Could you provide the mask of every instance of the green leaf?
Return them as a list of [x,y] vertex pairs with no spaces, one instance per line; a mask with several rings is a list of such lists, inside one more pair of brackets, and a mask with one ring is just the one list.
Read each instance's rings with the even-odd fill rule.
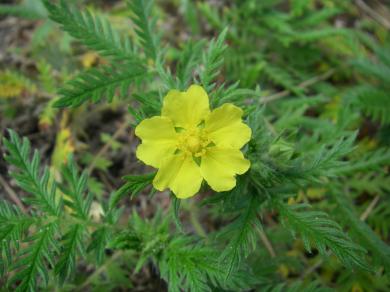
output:
[[92,239],[88,247],[87,248],[87,252],[93,252],[94,254],[95,260],[97,264],[101,264],[103,261],[105,257],[105,250],[110,238],[112,234],[112,230],[111,230],[107,227],[101,227],[93,232],[91,237]]
[[383,125],[390,124],[390,95],[387,90],[378,88],[373,86],[365,86],[356,91],[356,98],[353,102],[355,105],[374,120],[379,122]]
[[390,81],[390,65],[388,65],[380,63],[375,63],[367,59],[360,59],[355,61],[351,63],[360,71],[365,75],[368,76],[377,78],[383,82],[388,85]]
[[168,284],[168,291],[214,291],[212,287],[228,290],[237,291],[246,290],[252,284],[253,286],[255,281],[249,271],[240,270],[232,274],[230,278],[226,279],[226,267],[218,261],[219,250],[200,244],[193,244],[193,238],[184,236],[175,236],[163,250],[162,256],[156,259],[162,277]]
[[358,172],[381,169],[382,167],[387,166],[390,162],[390,150],[386,148],[380,148],[373,151],[367,152],[352,160],[347,164],[340,165],[331,170],[332,173],[336,175],[347,175],[352,174]]
[[200,60],[201,56],[201,50],[203,46],[204,42],[200,41],[198,42],[190,42],[186,43],[181,53],[177,68],[177,76],[180,81],[180,90],[186,90],[190,83],[192,79],[194,72],[193,72],[198,64]]
[[76,257],[78,253],[79,253],[85,256],[84,245],[83,238],[86,231],[86,227],[80,224],[74,224],[70,229],[63,237],[62,240],[63,246],[60,251],[60,256],[54,268],[55,274],[59,275],[59,278],[62,285],[66,280],[71,278],[74,274],[76,270],[77,263],[76,262],[77,258]]
[[331,177],[337,175],[337,170],[349,164],[343,158],[354,149],[353,143],[356,139],[357,131],[349,134],[327,144],[324,143],[320,144],[319,149],[315,149],[313,152],[302,156],[295,160],[292,168],[288,170],[288,174],[295,175],[310,180],[318,181],[321,176]]
[[24,237],[25,233],[28,229],[30,225],[34,223],[34,219],[28,216],[23,214],[16,206],[12,205],[5,201],[0,201],[0,269],[0,275],[4,276],[5,272],[10,264],[12,263],[12,255],[15,251],[19,250],[20,243]]
[[[218,238],[226,238],[228,243],[224,250],[219,257],[219,261],[225,266],[226,264],[226,279],[230,276],[234,270],[238,268],[243,259],[249,256],[250,252],[255,249],[258,236],[258,232],[262,227],[258,215],[259,210],[261,205],[259,199],[253,194],[241,209],[236,203],[236,208],[239,209],[239,214],[235,220],[227,225],[218,235]],[[233,196],[230,193],[229,196]]]
[[78,8],[68,5],[67,1],[63,0],[57,5],[48,0],[44,0],[44,4],[49,12],[49,17],[54,21],[62,25],[62,29],[67,32],[72,36],[82,42],[91,49],[99,52],[104,56],[109,56],[115,60],[128,61],[136,61],[137,59],[130,44],[130,40],[121,36],[113,29],[108,20],[100,16],[94,16],[91,12],[87,11],[81,12]]
[[65,195],[65,204],[74,211],[73,215],[83,220],[88,220],[89,216],[90,207],[92,202],[92,194],[85,195],[87,188],[87,181],[88,177],[87,172],[83,172],[80,176],[75,163],[72,156],[70,156],[66,165],[63,166],[61,171],[64,181],[64,183],[60,185],[61,190]]
[[267,63],[264,67],[264,72],[270,80],[271,79],[276,85],[280,85],[287,89],[292,91],[295,95],[302,96],[302,89],[296,86],[297,83],[298,85],[298,80],[291,75],[288,71],[275,65]]
[[62,200],[58,200],[56,197],[56,183],[51,178],[49,170],[45,168],[41,176],[40,171],[40,157],[39,152],[35,150],[31,160],[30,157],[30,142],[24,137],[22,141],[14,130],[9,130],[10,139],[3,138],[3,142],[8,152],[5,156],[5,160],[14,166],[15,166],[16,170],[11,172],[11,176],[15,179],[18,185],[24,190],[33,196],[28,200],[39,209],[50,215],[59,217],[62,211]]
[[122,178],[127,181],[121,188],[114,193],[110,199],[110,203],[109,204],[110,208],[113,208],[119,201],[124,195],[130,194],[131,198],[133,198],[136,196],[147,187],[152,184],[153,179],[156,173],[155,172],[143,175],[128,175]]
[[132,19],[136,26],[136,31],[145,52],[145,55],[155,61],[158,55],[158,50],[159,42],[158,38],[153,31],[155,24],[155,20],[151,18],[151,13],[153,1],[149,0],[129,0],[128,4],[132,11],[133,12]]
[[284,220],[284,222],[291,230],[300,234],[304,243],[306,249],[310,252],[313,244],[323,256],[326,256],[326,249],[329,248],[339,259],[342,263],[348,267],[358,267],[362,269],[369,270],[364,258],[365,249],[354,243],[341,228],[338,224],[330,219],[326,213],[319,211],[314,211],[308,210],[309,205],[305,204],[295,205],[289,206],[277,200],[273,200],[273,206],[277,209]]
[[59,91],[61,98],[53,104],[56,107],[76,107],[88,101],[97,102],[106,97],[110,102],[116,94],[116,90],[119,89],[126,92],[132,82],[137,78],[145,74],[145,70],[141,67],[133,64],[120,64],[104,66],[98,69],[93,68],[85,72],[81,73],[74,79],[66,83]]
[[202,84],[206,91],[206,92],[210,92],[217,84],[213,83],[219,74],[224,61],[223,55],[227,47],[225,40],[228,30],[229,29],[225,28],[216,39],[211,40],[207,52],[204,53],[203,58],[203,62],[204,68],[201,72],[199,77]]
[[40,276],[47,285],[48,281],[47,266],[49,264],[53,266],[54,255],[58,250],[58,244],[55,239],[55,235],[58,229],[58,225],[55,223],[50,223],[42,227],[37,233],[29,237],[25,242],[29,244],[18,253],[18,259],[12,268],[15,270],[14,276],[9,280],[9,285],[10,285],[16,282],[20,282],[15,291],[36,291],[37,281],[37,277]]
[[390,247],[378,237],[378,236],[365,222],[361,221],[354,210],[354,206],[348,201],[346,197],[342,192],[338,191],[333,187],[331,193],[333,199],[337,202],[337,208],[342,214],[341,218],[346,222],[348,227],[351,228],[352,233],[358,238],[361,243],[367,250],[373,254],[375,259],[379,262],[385,267],[387,272],[390,272]]

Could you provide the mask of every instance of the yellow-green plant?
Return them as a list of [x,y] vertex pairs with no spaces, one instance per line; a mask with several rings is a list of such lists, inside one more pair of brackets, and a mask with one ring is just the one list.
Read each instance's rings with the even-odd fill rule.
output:
[[[315,97],[304,91],[306,84],[297,84],[308,75],[308,68],[318,61],[321,43],[302,49],[312,57],[310,64],[297,69],[281,66],[287,60],[286,47],[292,44],[302,45],[337,35],[349,35],[346,29],[327,28],[299,31],[305,24],[312,25],[338,14],[340,10],[327,8],[322,12],[299,18],[314,1],[292,1],[291,13],[280,12],[277,0],[264,1],[258,10],[252,0],[233,5],[224,20],[206,4],[195,5],[188,1],[181,1],[187,10],[197,8],[220,32],[216,38],[209,40],[194,38],[176,52],[175,62],[170,62],[172,50],[164,41],[164,34],[159,32],[151,0],[127,0],[131,21],[130,34],[119,33],[106,17],[64,0],[55,1],[43,0],[48,16],[77,41],[100,55],[104,63],[78,73],[57,90],[58,96],[49,102],[57,111],[46,111],[50,119],[63,108],[70,109],[116,100],[128,104],[135,135],[139,137],[136,155],[139,160],[157,170],[149,173],[130,173],[123,177],[123,185],[111,192],[108,198],[96,197],[89,183],[91,170],[80,171],[73,156],[69,156],[56,177],[43,165],[38,151],[31,152],[30,141],[10,129],[2,140],[12,179],[27,195],[24,202],[28,208],[24,210],[5,201],[0,201],[0,269],[3,287],[19,291],[64,290],[84,289],[94,278],[80,284],[78,276],[81,264],[87,263],[97,271],[118,273],[124,268],[139,273],[146,266],[164,280],[169,291],[327,291],[327,283],[308,277],[319,267],[339,269],[351,289],[357,278],[380,279],[376,285],[372,280],[367,287],[388,287],[386,280],[390,267],[390,249],[383,239],[383,232],[375,233],[357,214],[352,200],[362,193],[375,194],[380,198],[388,196],[390,151],[385,144],[360,156],[355,106],[386,124],[388,110],[371,103],[372,107],[362,108],[367,101],[367,90],[374,90],[373,85],[365,85],[366,92],[354,102],[347,102],[331,113],[333,120],[308,112],[311,108],[321,109],[328,100],[326,95],[334,92],[331,85],[316,88]],[[170,213],[159,208],[151,218],[144,218],[134,210],[125,224],[122,220],[125,197],[133,198],[146,191],[153,201],[158,190],[171,200]],[[284,276],[287,264],[299,271],[310,264],[293,250],[287,257],[279,251],[287,251],[295,240],[302,243],[301,253],[320,254],[321,261],[290,283]],[[386,51],[383,53],[380,73],[372,63],[360,61],[355,64],[365,72],[373,71],[382,83],[374,92],[378,102],[385,100],[388,76]],[[243,73],[245,85],[252,86],[261,74],[286,91],[280,95],[265,97],[261,90],[241,87],[238,78]],[[275,35],[264,35],[268,31],[256,28],[254,23],[260,14],[267,28],[276,27]],[[219,223],[206,230],[196,217],[201,210],[204,217]],[[253,56],[253,51],[265,47],[258,37],[264,37],[271,43],[262,54]],[[272,64],[273,46],[282,51],[276,65]],[[197,31],[198,24],[186,10],[193,31]],[[180,215],[185,212],[189,214],[191,225],[185,224]],[[40,73],[49,75],[42,62]],[[131,289],[130,279],[125,277],[126,288]],[[383,231],[388,226],[375,222]],[[53,79],[46,91],[52,91]],[[319,205],[310,196],[321,199]],[[117,142],[117,148],[128,146]],[[223,28],[231,22],[232,29]]]

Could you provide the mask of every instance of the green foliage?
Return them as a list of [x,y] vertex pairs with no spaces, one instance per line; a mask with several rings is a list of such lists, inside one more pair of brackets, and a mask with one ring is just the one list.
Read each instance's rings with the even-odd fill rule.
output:
[[109,21],[100,16],[94,16],[90,11],[81,12],[76,8],[67,4],[67,1],[63,0],[57,5],[51,1],[45,0],[44,3],[49,13],[49,17],[54,21],[61,24],[63,30],[68,32],[73,37],[81,41],[87,46],[93,50],[95,50],[105,56],[111,57],[115,60],[121,60],[132,61],[137,59],[130,44],[130,40],[121,36],[120,34],[113,29]]
[[[65,129],[69,134],[66,152],[75,152],[67,160],[65,155],[44,168],[39,150],[31,153],[29,139],[19,137],[12,129],[3,139],[6,165],[0,164],[0,184],[20,208],[4,200],[0,202],[0,284],[17,291],[66,290],[130,290],[208,291],[329,291],[328,286],[338,290],[389,290],[390,253],[388,244],[389,224],[389,110],[390,57],[387,32],[347,1],[281,0],[253,0],[192,3],[186,0],[176,1],[129,0],[112,4],[100,1],[26,0],[19,5],[0,5],[0,13],[32,19],[41,19],[39,23],[31,22],[32,39],[29,47],[7,47],[5,55],[7,70],[0,74],[0,122],[7,126],[13,124],[38,144],[42,154],[65,151],[62,146],[52,145]],[[243,119],[252,129],[251,141],[240,150],[251,163],[250,171],[236,178],[236,185],[231,191],[215,193],[204,183],[199,195],[188,200],[181,200],[166,192],[158,193],[152,186],[156,172],[135,163],[137,139],[122,126],[115,131],[117,117],[134,127],[144,119],[160,114],[164,96],[171,89],[185,90],[192,84],[200,84],[207,91],[213,109],[225,103],[233,103],[243,108]],[[39,131],[33,121],[25,120],[23,115],[39,113]],[[79,170],[75,160],[87,165],[88,171]],[[7,166],[10,174],[9,184],[2,178]],[[18,191],[14,197],[12,190],[13,185]]]
[[136,0],[132,1],[128,0],[128,4],[131,9],[133,13],[132,19],[137,28],[136,29],[137,34],[144,50],[146,57],[151,58],[154,62],[158,56],[159,48],[159,41],[157,35],[153,32],[155,24],[155,20],[151,17],[151,13],[153,1],[151,0]]
[[280,85],[290,90],[294,93],[298,95],[302,94],[301,93],[301,90],[297,87],[294,85],[298,83],[297,82],[291,74],[281,68],[275,66],[271,64],[266,64],[265,69],[264,67],[264,72],[270,80],[272,80],[275,84]]
[[24,215],[17,207],[11,205],[5,201],[0,201],[0,234],[1,250],[0,271],[0,275],[4,276],[5,272],[8,268],[9,264],[12,263],[12,250],[19,250],[20,246],[19,240],[33,222],[29,217]]
[[244,289],[254,282],[250,274],[245,274],[241,271],[232,275],[227,281],[226,278],[226,271],[223,265],[218,260],[218,250],[199,244],[194,244],[190,237],[176,236],[176,238],[172,239],[165,248],[162,256],[158,258],[158,264],[162,278],[166,280],[170,291],[180,291],[181,289],[193,291],[211,291],[210,287],[222,287],[225,289]]
[[367,265],[362,255],[364,254],[365,250],[351,241],[338,224],[330,219],[326,213],[318,211],[310,211],[306,210],[309,206],[304,204],[300,205],[287,206],[281,202],[275,201],[274,205],[284,219],[287,226],[292,230],[300,234],[304,243],[305,248],[310,252],[311,250],[311,244],[313,244],[323,256],[326,256],[326,248],[329,248],[342,262],[348,266],[357,266],[364,269],[367,269]]
[[[52,178],[47,167],[42,173],[40,165],[40,155],[36,149],[30,160],[30,142],[25,138],[21,139],[14,131],[9,130],[10,139],[3,138],[3,143],[9,153],[4,158],[16,168],[11,174],[21,188],[33,197],[26,199],[36,210],[28,215],[4,202],[0,207],[0,217],[3,223],[1,228],[2,246],[2,253],[6,258],[1,262],[3,269],[6,263],[14,272],[14,276],[9,279],[9,285],[19,281],[17,291],[34,291],[37,285],[37,278],[41,277],[47,285],[49,279],[47,271],[49,265],[54,268],[55,274],[59,276],[62,282],[69,277],[75,271],[76,250],[83,250],[83,236],[89,216],[88,212],[91,199],[84,201],[83,194],[86,182],[86,175],[78,176],[75,165],[72,158],[63,171],[63,175],[69,186],[60,188],[67,194],[71,200],[64,203],[73,209],[75,218],[79,218],[86,221],[84,223],[74,224],[64,235],[60,243],[57,238],[61,235],[60,224],[66,222],[63,206],[63,200],[58,198],[56,183]],[[24,245],[23,249],[19,249],[20,243]],[[17,251],[16,255],[11,257],[13,251]],[[58,255],[58,262],[54,262]]]
[[379,79],[383,82],[388,84],[389,80],[390,81],[389,77],[390,73],[390,68],[388,65],[379,63],[375,63],[365,59],[361,59],[354,62],[353,61],[353,65],[357,67],[357,69],[365,75],[367,75],[371,77],[372,78]]
[[352,102],[362,111],[377,121],[384,125],[390,123],[390,100],[389,96],[390,72],[390,61],[389,63],[390,55],[387,48],[381,48],[374,45],[374,50],[378,59],[374,61],[367,59],[358,59],[353,61],[352,63],[360,73],[368,79],[373,81],[357,88],[352,95],[353,99]]
[[66,83],[64,87],[58,92],[62,97],[54,103],[54,107],[76,107],[89,100],[97,102],[106,97],[110,102],[114,97],[118,88],[121,96],[125,96],[130,85],[135,79],[141,76],[145,73],[143,67],[133,67],[132,64],[120,64],[122,65],[110,66],[106,66],[99,69],[91,69],[85,72],[81,73],[74,79]]
[[[243,260],[249,256],[250,252],[256,248],[257,239],[259,230],[262,228],[258,217],[259,207],[260,206],[258,198],[252,196],[242,208],[239,213],[236,219],[223,230],[219,233],[218,237],[224,237],[228,239],[228,243],[221,255],[219,257],[221,263],[227,267],[227,276],[231,276],[232,270],[237,268]],[[234,196],[239,194],[230,194]]]
[[96,102],[105,97],[110,101],[114,98],[115,90],[119,88],[122,96],[126,94],[131,82],[137,77],[142,76],[145,72],[145,68],[140,62],[132,47],[128,38],[124,38],[110,25],[109,21],[100,16],[93,16],[89,11],[81,12],[74,7],[67,4],[67,2],[62,0],[58,6],[49,1],[44,2],[50,14],[50,18],[61,25],[64,30],[93,50],[97,51],[103,56],[110,57],[119,63],[108,66],[104,66],[98,69],[94,68],[80,74],[66,84],[58,93],[63,97],[55,102],[53,106],[60,107],[76,107],[89,100]]
[[13,5],[1,4],[0,7],[0,15],[12,15],[20,17],[27,19],[32,19],[32,20],[45,18],[46,16],[46,12],[43,5],[41,1],[33,0],[24,0],[18,5]]
[[109,206],[110,208],[114,208],[119,201],[125,196],[129,194],[132,198],[136,196],[147,187],[150,185],[155,175],[155,173],[149,173],[151,174],[139,175],[135,175],[137,176],[131,175],[126,176],[122,179],[128,181],[112,195],[110,199]]
[[388,165],[390,162],[390,153],[389,149],[384,148],[380,149],[380,148],[376,150],[368,152],[358,157],[352,162],[347,165],[341,165],[337,168],[332,171],[337,175],[344,174],[348,174],[361,171],[373,170],[377,170],[384,166]]
[[10,140],[3,138],[3,142],[8,151],[8,155],[4,156],[6,161],[16,167],[15,171],[11,172],[11,176],[15,179],[18,185],[24,190],[34,196],[28,199],[33,206],[49,215],[59,217],[62,211],[62,200],[58,200],[56,197],[56,184],[51,181],[49,169],[45,168],[41,176],[40,171],[40,156],[39,151],[35,150],[31,160],[30,157],[30,143],[28,139],[24,138],[21,141],[17,134],[13,131],[9,130]]
[[203,46],[203,42],[199,41],[194,43],[190,42],[186,44],[181,53],[177,68],[177,74],[176,72],[177,77],[180,81],[180,90],[184,90],[188,87],[193,76],[193,72],[197,66],[200,61],[201,55],[201,50]]
[[150,261],[153,261],[159,269],[161,277],[167,281],[169,291],[179,291],[182,289],[194,291],[209,291],[211,287],[221,287],[225,289],[244,289],[254,282],[253,276],[243,271],[244,270],[234,272],[229,279],[226,279],[226,271],[218,260],[218,255],[219,251],[213,247],[202,244],[195,237],[174,234],[174,235],[169,234],[169,217],[162,218],[162,214],[159,210],[151,221],[142,220],[137,213],[133,213],[128,229],[123,231],[113,241],[113,247],[128,248],[135,250],[139,253],[139,259],[134,270],[138,271]]
[[371,173],[361,174],[354,172],[356,171],[351,170],[351,173],[355,175],[351,177],[350,176],[346,177],[351,188],[359,192],[368,192],[372,194],[379,193],[390,190],[390,179],[384,171],[373,174]]
[[345,196],[336,190],[332,192],[333,199],[337,202],[338,208],[343,214],[342,218],[348,225],[351,229],[353,233],[356,237],[360,238],[360,242],[372,253],[377,261],[382,263],[384,267],[388,270],[390,269],[390,250],[389,246],[384,243],[372,230],[368,225],[360,220],[356,214],[352,205],[347,201]]
[[297,281],[288,286],[284,283],[282,283],[272,287],[268,287],[263,291],[276,292],[286,291],[291,292],[297,292],[301,291],[310,292],[315,292],[319,291],[323,292],[332,291],[330,288],[326,288],[321,286],[318,282],[314,282],[308,285],[306,285],[301,281]]
[[58,245],[54,238],[58,228],[57,224],[53,222],[42,226],[38,232],[26,238],[24,242],[29,246],[18,252],[18,259],[12,268],[17,271],[9,281],[9,285],[17,281],[21,281],[16,291],[34,291],[37,284],[36,276],[40,276],[47,285],[49,279],[48,278],[46,262],[52,266],[54,265],[53,258],[55,253],[58,249]]
[[389,101],[389,97],[387,92],[385,89],[377,88],[373,86],[363,86],[355,89],[354,90],[351,96],[355,98],[352,102],[362,111],[376,121],[380,122],[382,124],[389,124],[389,107],[390,109]]
[[64,166],[61,173],[63,177],[64,183],[61,187],[61,191],[65,194],[65,205],[69,207],[74,212],[74,216],[79,218],[82,220],[87,220],[89,215],[90,208],[92,201],[92,194],[88,194],[85,198],[84,196],[87,186],[87,173],[85,172],[79,175],[72,157],[70,157],[69,161],[66,166]]
[[336,170],[341,167],[346,163],[341,160],[344,156],[353,150],[353,142],[356,137],[356,133],[353,133],[347,136],[343,136],[335,141],[332,141],[331,144],[324,143],[321,145],[311,153],[310,152],[295,159],[293,166],[289,172],[293,172],[299,170],[298,178],[300,175],[303,179],[318,180],[319,177],[324,176],[332,176],[333,170]]
[[103,261],[105,257],[105,249],[108,244],[109,238],[111,237],[112,233],[109,227],[104,226],[100,228],[99,228],[92,233],[91,237],[91,241],[87,248],[87,252],[92,252],[94,255],[95,260],[97,264],[102,264]]
[[203,86],[209,93],[217,84],[213,83],[220,72],[220,68],[223,64],[224,59],[223,58],[223,54],[227,47],[224,41],[225,41],[226,35],[228,30],[226,27],[220,34],[217,39],[211,40],[207,51],[203,56],[203,62],[205,65],[203,70],[200,75],[200,80]]
[[86,233],[85,226],[82,224],[75,224],[69,228],[69,231],[61,238],[63,246],[60,251],[60,256],[54,268],[55,274],[59,275],[60,282],[63,284],[66,280],[71,279],[76,269],[77,259],[77,254],[80,253],[85,258],[84,236]]

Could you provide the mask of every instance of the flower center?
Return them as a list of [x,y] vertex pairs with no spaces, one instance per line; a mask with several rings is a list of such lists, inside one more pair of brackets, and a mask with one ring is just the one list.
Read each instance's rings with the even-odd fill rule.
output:
[[186,141],[187,147],[189,151],[193,153],[197,153],[200,150],[201,146],[201,142],[199,138],[200,137],[194,136],[189,136]]
[[205,132],[201,129],[197,128],[195,129],[187,130],[182,133],[179,137],[178,142],[178,146],[177,144],[178,149],[188,154],[198,157],[202,156],[205,152],[205,148],[207,147],[210,142],[210,141],[207,137]]

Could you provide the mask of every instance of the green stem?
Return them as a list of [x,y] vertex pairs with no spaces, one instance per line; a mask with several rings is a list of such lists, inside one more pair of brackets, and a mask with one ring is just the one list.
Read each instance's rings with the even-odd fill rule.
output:
[[201,237],[206,238],[207,236],[207,234],[198,219],[199,209],[194,200],[190,200],[192,201],[188,204],[183,204],[183,207],[189,212],[190,216],[190,221],[196,233]]

